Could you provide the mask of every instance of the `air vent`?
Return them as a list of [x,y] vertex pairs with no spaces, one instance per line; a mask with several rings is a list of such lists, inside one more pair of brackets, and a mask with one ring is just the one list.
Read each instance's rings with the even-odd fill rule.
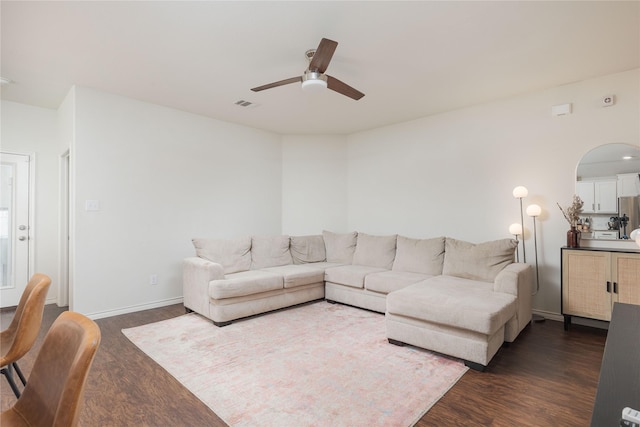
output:
[[258,105],[249,101],[243,100],[239,100],[235,102],[235,106],[236,105],[243,107],[254,107]]

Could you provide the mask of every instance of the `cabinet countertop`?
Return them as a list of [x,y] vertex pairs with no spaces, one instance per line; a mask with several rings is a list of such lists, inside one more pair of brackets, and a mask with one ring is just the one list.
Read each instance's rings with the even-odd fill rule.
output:
[[560,250],[568,250],[591,251],[607,252],[630,253],[640,253],[640,246],[636,249],[618,248],[611,248],[589,247],[571,247],[563,246]]

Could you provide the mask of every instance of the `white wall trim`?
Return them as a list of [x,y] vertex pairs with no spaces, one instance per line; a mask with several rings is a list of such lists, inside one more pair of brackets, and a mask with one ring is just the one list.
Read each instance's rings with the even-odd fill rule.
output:
[[148,303],[124,307],[117,309],[85,314],[88,317],[94,320],[104,318],[125,314],[157,308],[163,307],[176,304],[183,304],[183,296]]

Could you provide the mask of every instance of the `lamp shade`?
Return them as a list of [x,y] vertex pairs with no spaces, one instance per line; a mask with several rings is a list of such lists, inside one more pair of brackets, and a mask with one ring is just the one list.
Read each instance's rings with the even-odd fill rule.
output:
[[522,228],[521,224],[517,223],[514,223],[509,226],[509,233],[513,235],[522,235]]
[[530,205],[526,208],[526,212],[528,216],[535,217],[539,216],[541,213],[541,208],[540,206],[536,204],[531,204],[533,205]]
[[523,198],[527,196],[528,195],[528,191],[526,187],[522,186],[518,186],[514,188],[513,193],[513,197],[518,198]]

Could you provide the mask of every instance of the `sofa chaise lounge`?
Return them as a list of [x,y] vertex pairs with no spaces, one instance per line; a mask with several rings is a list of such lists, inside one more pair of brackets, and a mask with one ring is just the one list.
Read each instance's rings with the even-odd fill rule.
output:
[[224,326],[238,319],[306,302],[323,299],[384,313],[389,342],[397,345],[410,344],[459,358],[474,369],[483,370],[504,342],[512,342],[531,319],[532,272],[530,264],[514,263],[515,240],[505,239],[478,244],[443,237],[418,239],[395,235],[375,236],[363,233],[335,233],[324,231],[322,235],[298,236],[246,237],[232,240],[208,239],[192,239],[197,256],[185,259],[183,265],[184,306],[187,310],[196,312],[210,319],[218,326]]

